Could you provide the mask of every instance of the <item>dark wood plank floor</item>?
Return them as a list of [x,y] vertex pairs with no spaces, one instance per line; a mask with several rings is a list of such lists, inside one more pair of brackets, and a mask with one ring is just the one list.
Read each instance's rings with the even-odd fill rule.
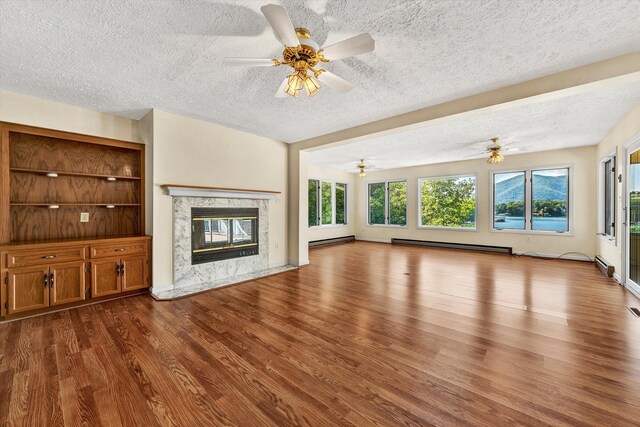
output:
[[358,242],[312,250],[310,267],[172,302],[157,302],[146,295],[70,310],[0,325],[0,423],[37,426],[221,425],[263,426],[306,425],[484,425],[638,425],[640,418],[640,322],[625,307],[640,303],[612,281],[606,279],[590,264]]

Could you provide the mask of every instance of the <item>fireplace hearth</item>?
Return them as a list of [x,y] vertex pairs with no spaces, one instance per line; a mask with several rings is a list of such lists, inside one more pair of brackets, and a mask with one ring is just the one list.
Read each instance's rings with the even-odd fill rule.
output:
[[192,265],[257,255],[259,254],[259,241],[258,237],[259,225],[259,208],[229,208],[207,207],[191,207],[191,261]]

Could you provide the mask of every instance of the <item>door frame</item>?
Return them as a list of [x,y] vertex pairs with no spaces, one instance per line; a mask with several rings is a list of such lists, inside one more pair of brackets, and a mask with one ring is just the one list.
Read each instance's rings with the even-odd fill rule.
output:
[[621,270],[622,285],[628,290],[640,299],[640,283],[633,285],[628,282],[628,260],[629,250],[628,246],[629,216],[628,202],[629,184],[629,157],[631,153],[640,150],[640,132],[631,138],[623,145],[624,161],[624,172],[622,175],[622,211],[621,216],[623,228],[623,232],[621,237],[622,245],[621,251],[622,271]]

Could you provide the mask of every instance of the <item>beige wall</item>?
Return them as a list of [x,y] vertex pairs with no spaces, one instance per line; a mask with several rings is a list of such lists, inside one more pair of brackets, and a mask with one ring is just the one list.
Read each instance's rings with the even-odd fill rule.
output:
[[323,168],[313,165],[308,165],[308,175],[309,179],[315,179],[338,182],[347,184],[347,225],[330,225],[309,227],[307,235],[309,241],[326,239],[351,235],[355,235],[355,180],[356,174],[331,169]]
[[6,91],[0,91],[0,120],[3,121],[84,134],[135,142],[142,142],[138,133],[137,121],[104,113],[98,112],[70,105],[28,96]]
[[[451,242],[467,243],[513,247],[516,252],[532,251],[540,254],[557,255],[573,251],[584,253],[591,257],[595,256],[596,248],[595,227],[596,221],[595,208],[596,201],[594,164],[596,150],[595,146],[508,156],[503,164],[495,166],[489,165],[483,159],[439,164],[372,172],[364,179],[358,179],[356,186],[356,236],[360,239],[387,241],[394,237]],[[562,165],[573,164],[574,199],[572,204],[573,212],[573,235],[555,235],[521,234],[490,231],[490,171],[511,170]],[[422,177],[452,175],[455,174],[477,174],[477,231],[430,230],[417,228],[418,214],[418,179]],[[404,228],[371,226],[367,226],[367,183],[387,179],[407,179],[407,212],[408,226]]]
[[160,184],[184,184],[282,191],[280,195],[270,202],[269,217],[269,265],[281,265],[287,263],[286,236],[287,148],[284,143],[166,112],[153,110],[153,165],[154,177],[153,200],[153,282],[155,291],[168,288],[173,284],[172,235],[172,199],[160,188]]
[[[617,155],[617,166],[618,173],[626,174],[625,167],[626,160],[623,145],[636,135],[640,134],[640,102],[622,118],[622,119],[597,146],[596,163],[596,171],[599,166],[600,159],[607,155],[615,148]],[[622,263],[623,251],[621,233],[625,231],[622,226],[623,221],[622,214],[622,200],[623,184],[617,183],[617,201],[616,220],[618,235],[615,241],[613,242],[603,238],[598,238],[596,244],[597,253],[614,266],[616,278],[621,281],[622,275]]]

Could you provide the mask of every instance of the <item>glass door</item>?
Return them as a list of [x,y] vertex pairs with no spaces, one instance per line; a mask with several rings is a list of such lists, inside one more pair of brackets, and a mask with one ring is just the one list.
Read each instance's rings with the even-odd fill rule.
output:
[[625,259],[626,269],[625,285],[635,292],[640,294],[640,142],[636,142],[628,147],[626,152],[627,166],[627,177],[625,197],[625,221],[626,226],[625,235]]

